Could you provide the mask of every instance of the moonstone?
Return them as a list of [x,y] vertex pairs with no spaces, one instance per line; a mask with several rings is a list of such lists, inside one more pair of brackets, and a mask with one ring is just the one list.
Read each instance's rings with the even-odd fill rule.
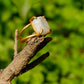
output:
[[46,20],[46,19],[41,16],[40,16],[35,19],[33,19],[32,24],[36,32],[36,33],[40,33],[41,29],[43,29],[43,31],[41,35],[46,35],[49,31],[49,26]]

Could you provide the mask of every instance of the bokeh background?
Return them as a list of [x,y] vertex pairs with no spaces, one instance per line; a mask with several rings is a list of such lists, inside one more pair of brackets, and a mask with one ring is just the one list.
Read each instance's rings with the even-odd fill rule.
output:
[[[45,15],[45,17],[46,17],[51,29],[52,29],[52,33],[46,36],[52,37],[53,39],[48,45],[39,52],[33,60],[34,60],[43,54],[48,51],[50,52],[50,56],[40,64],[33,69],[22,75],[12,80],[12,84],[84,84],[84,0],[18,0],[0,0],[0,68],[4,68],[12,61],[14,53],[13,46],[14,48],[14,35],[15,29],[18,29],[20,31],[25,25],[29,23],[29,19],[33,16],[38,16]],[[27,29],[29,30],[25,30],[25,32],[22,36],[26,36],[32,32],[32,28]],[[18,52],[23,49],[23,47],[26,45],[19,42],[18,48]]]

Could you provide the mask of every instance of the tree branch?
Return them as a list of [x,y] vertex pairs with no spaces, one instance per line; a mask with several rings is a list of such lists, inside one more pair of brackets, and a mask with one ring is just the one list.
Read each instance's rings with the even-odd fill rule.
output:
[[[51,38],[44,38],[43,36],[41,37],[37,37],[31,38],[27,40],[27,44],[21,52],[17,54],[15,58],[13,60],[3,71],[0,75],[0,80],[2,81],[3,79],[4,82],[7,81],[9,83],[12,79],[20,74],[25,72],[25,70],[24,70],[26,67],[26,70],[29,70],[36,66],[38,64],[46,58],[49,54],[47,53],[42,56],[33,62],[31,64],[27,65],[31,59],[35,56],[37,52],[45,46],[48,42],[52,40]],[[2,83],[5,84],[6,84],[6,83]],[[29,65],[29,69],[28,67]]]

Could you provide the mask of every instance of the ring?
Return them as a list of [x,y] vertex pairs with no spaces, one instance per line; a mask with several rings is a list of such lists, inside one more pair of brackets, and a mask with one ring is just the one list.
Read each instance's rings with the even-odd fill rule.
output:
[[[20,42],[26,42],[27,39],[37,36],[43,35],[44,36],[50,33],[51,31],[51,29],[50,29],[48,24],[45,18],[45,16],[38,16],[40,17],[33,16],[29,21],[31,22],[25,26],[20,32],[18,36]],[[23,38],[20,38],[21,35],[23,31],[29,27],[29,26],[33,26],[32,27],[35,32],[35,34],[30,35]]]

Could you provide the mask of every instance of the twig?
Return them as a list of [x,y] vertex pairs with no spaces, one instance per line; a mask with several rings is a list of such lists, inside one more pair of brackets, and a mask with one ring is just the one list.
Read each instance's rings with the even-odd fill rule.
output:
[[18,29],[16,29],[15,32],[15,39],[14,50],[14,58],[15,58],[18,52],[17,50],[18,42]]
[[24,71],[26,70],[27,71],[33,68],[39,64],[49,56],[49,53],[48,52],[44,54],[37,59],[31,63],[27,65]]
[[38,58],[34,61],[29,64],[27,64],[25,68],[20,72],[21,73],[17,75],[19,75],[30,70],[39,64],[49,56],[49,53],[48,52],[44,54]]

